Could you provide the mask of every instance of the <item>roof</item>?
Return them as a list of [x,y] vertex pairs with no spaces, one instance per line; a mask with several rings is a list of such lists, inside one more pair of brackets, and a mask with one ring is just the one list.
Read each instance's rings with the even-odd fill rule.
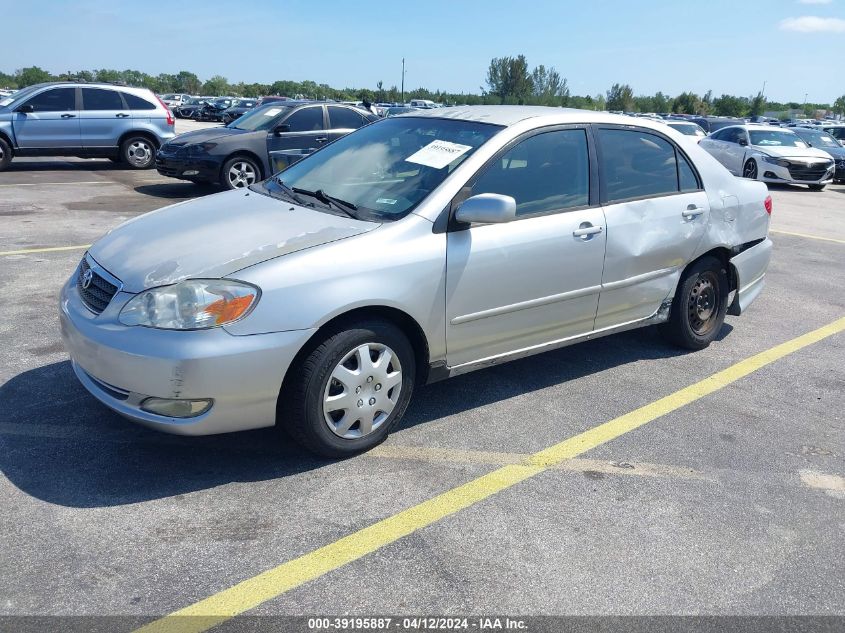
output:
[[554,118],[556,122],[566,123],[603,122],[633,125],[631,118],[621,115],[615,115],[604,112],[585,110],[539,106],[495,105],[483,106],[460,106],[417,111],[406,116],[444,118],[487,123],[506,126],[510,126],[527,119],[545,117]]

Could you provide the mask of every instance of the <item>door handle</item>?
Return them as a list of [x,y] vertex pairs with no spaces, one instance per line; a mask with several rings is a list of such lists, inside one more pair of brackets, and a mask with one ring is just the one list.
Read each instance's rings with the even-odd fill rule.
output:
[[118,118],[127,118],[131,115],[124,113],[119,113],[115,115]]
[[690,204],[685,211],[682,212],[683,217],[686,219],[693,219],[705,213],[705,209],[697,206],[693,204]]
[[73,114],[66,113],[61,115],[61,118],[66,119],[71,118],[75,118],[75,116],[77,115]]
[[584,241],[591,239],[591,236],[603,232],[603,226],[595,226],[587,222],[581,224],[579,228],[573,231],[573,236],[581,239]]
[[319,143],[323,143],[327,141],[329,139],[326,137],[322,137],[314,139]]

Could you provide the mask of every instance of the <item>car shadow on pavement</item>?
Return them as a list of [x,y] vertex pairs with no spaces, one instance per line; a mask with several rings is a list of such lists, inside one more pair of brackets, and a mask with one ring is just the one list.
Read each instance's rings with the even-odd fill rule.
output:
[[29,160],[15,160],[6,168],[5,173],[18,172],[63,171],[80,172],[113,171],[135,171],[125,165],[101,158],[93,159],[81,159],[65,160],[59,159]]
[[[217,436],[181,437],[153,431],[126,421],[93,398],[80,386],[67,360],[26,371],[0,386],[0,471],[24,493],[53,504],[85,508],[118,506],[204,490],[232,482],[274,480],[320,468],[333,462],[305,452],[273,428]],[[398,431],[477,407],[573,380],[637,360],[672,357],[687,353],[662,342],[652,327],[578,345],[480,371],[420,389]],[[727,336],[732,326],[725,324],[719,338]]]
[[138,193],[152,197],[172,199],[176,198],[181,199],[190,199],[204,196],[223,191],[223,189],[210,184],[197,184],[190,182],[175,180],[171,182],[134,186],[134,190]]

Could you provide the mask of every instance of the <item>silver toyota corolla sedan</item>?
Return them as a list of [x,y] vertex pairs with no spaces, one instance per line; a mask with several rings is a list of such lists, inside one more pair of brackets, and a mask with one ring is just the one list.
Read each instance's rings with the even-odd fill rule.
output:
[[244,189],[177,204],[130,220],[94,243],[60,293],[61,331],[79,380],[99,400],[130,419],[164,431],[193,436],[280,425],[309,449],[330,456],[348,455],[376,446],[402,418],[415,386],[619,331],[656,324],[673,343],[692,350],[706,347],[719,333],[726,313],[740,315],[761,291],[772,248],[768,233],[771,200],[763,183],[735,178],[710,155],[662,123],[586,111],[504,106],[435,109],[381,120],[340,139],[269,179]]

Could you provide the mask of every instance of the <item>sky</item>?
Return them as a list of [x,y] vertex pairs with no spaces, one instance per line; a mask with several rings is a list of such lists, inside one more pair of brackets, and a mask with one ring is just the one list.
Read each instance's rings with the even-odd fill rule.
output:
[[602,94],[614,83],[629,83],[637,94],[694,92],[751,96],[763,88],[770,101],[831,102],[845,91],[845,0],[639,0],[521,0],[381,0],[375,3],[334,0],[260,0],[179,2],[151,0],[74,1],[0,0],[3,29],[0,70],[7,72],[34,64],[55,73],[96,68],[135,69],[152,74],[192,71],[204,80],[219,73],[231,81],[270,83],[278,79],[311,80],[337,87],[400,86],[403,56],[406,61],[406,87],[480,93],[491,58],[524,53],[530,65],[554,66],[568,81],[572,94]]

